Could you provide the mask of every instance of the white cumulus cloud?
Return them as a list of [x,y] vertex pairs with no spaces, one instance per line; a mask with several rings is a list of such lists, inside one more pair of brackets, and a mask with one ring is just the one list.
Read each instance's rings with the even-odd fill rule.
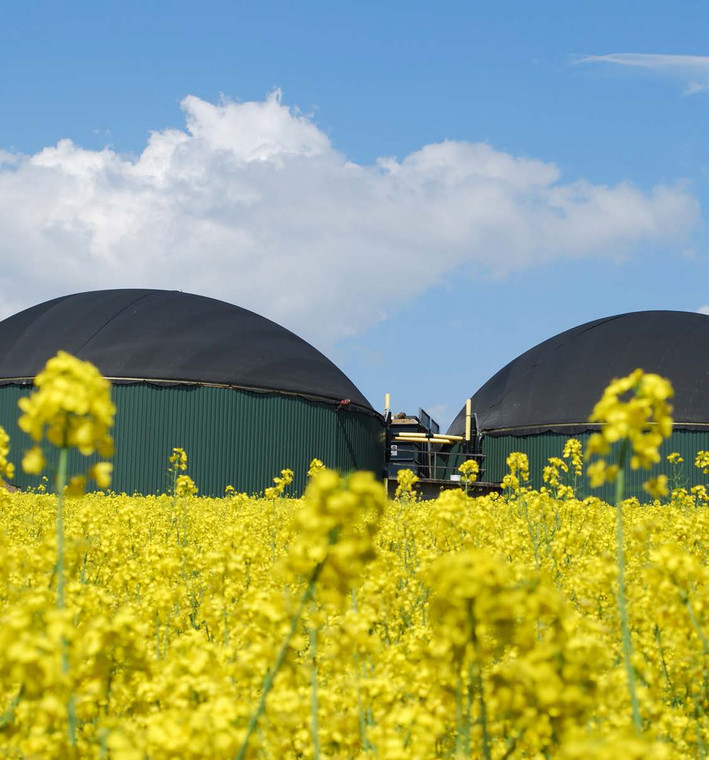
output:
[[697,313],[703,314],[705,315],[709,315],[709,305],[706,305],[702,306],[697,309]]
[[412,299],[452,274],[500,275],[554,259],[621,255],[647,243],[665,243],[674,251],[699,217],[698,202],[684,186],[659,186],[644,192],[626,183],[610,186],[563,180],[555,165],[499,151],[487,144],[449,141],[427,145],[401,159],[384,158],[371,165],[355,164],[339,152],[312,119],[283,104],[277,91],[262,102],[207,102],[191,95],[183,100],[186,128],[154,131],[140,156],[129,158],[110,149],[86,150],[66,139],[33,155],[0,154],[0,311],[2,316],[51,297],[93,288],[148,287],[180,289],[224,299],[270,317],[320,345],[357,332],[385,317],[387,310]]

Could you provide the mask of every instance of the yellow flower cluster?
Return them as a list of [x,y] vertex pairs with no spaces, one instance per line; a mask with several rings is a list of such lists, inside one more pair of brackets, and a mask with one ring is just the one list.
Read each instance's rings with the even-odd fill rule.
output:
[[266,498],[274,500],[281,497],[287,486],[292,483],[294,476],[294,472],[289,469],[282,469],[280,476],[273,477],[274,486],[272,487],[266,488],[264,494]]
[[190,476],[186,475],[179,475],[176,479],[174,492],[177,497],[181,498],[189,496],[195,496],[198,492],[198,488]]
[[313,458],[310,463],[309,468],[307,474],[308,478],[312,478],[318,473],[325,468],[324,464],[321,460],[317,458]]
[[458,468],[462,475],[461,481],[465,484],[476,482],[479,471],[479,465],[477,461],[473,459],[469,459],[462,463]]
[[[613,380],[608,386],[594,408],[589,421],[601,424],[601,431],[590,436],[587,448],[587,455],[596,454],[605,457],[610,453],[612,444],[622,440],[630,443],[630,465],[632,469],[649,468],[660,461],[659,448],[663,440],[671,435],[673,422],[671,415],[673,409],[667,400],[673,396],[672,383],[658,375],[637,370],[627,376]],[[607,482],[613,482],[624,465],[626,451],[622,449],[620,464],[607,465],[606,459],[599,459],[587,467],[593,488]],[[657,484],[651,484],[651,490],[658,490]]]
[[10,450],[10,438],[4,428],[0,427],[0,479],[13,479],[15,469],[13,464],[8,461],[8,458]]
[[310,577],[316,569],[321,585],[341,593],[347,591],[351,582],[376,555],[374,541],[386,502],[384,487],[376,481],[371,473],[360,472],[343,479],[336,471],[323,469],[312,478],[306,489],[303,506],[295,515],[295,530],[298,537],[289,548],[287,564],[288,569],[297,576]]
[[526,454],[519,452],[513,452],[506,458],[506,463],[509,471],[503,478],[501,484],[503,489],[508,489],[512,491],[518,491],[522,486],[522,484],[528,482],[529,478],[529,462]]
[[566,442],[563,448],[562,457],[570,460],[570,465],[576,477],[583,475],[583,450],[581,442],[575,438],[569,438]]
[[108,432],[113,424],[115,408],[111,400],[111,385],[90,362],[82,361],[60,350],[57,355],[49,360],[44,368],[35,378],[36,391],[32,395],[19,399],[18,404],[23,413],[18,420],[19,427],[38,443],[45,438],[57,448],[76,448],[83,454],[88,456],[96,451],[105,458],[113,454],[113,441]]
[[186,451],[182,448],[176,447],[173,448],[171,456],[169,458],[169,471],[186,471],[187,467],[187,456]]
[[669,492],[668,483],[668,477],[664,474],[660,474],[655,478],[651,478],[643,484],[644,490],[651,496],[656,499],[667,496]]
[[709,474],[709,452],[702,450],[697,453],[695,460],[695,467],[696,467],[702,470],[703,474]]
[[555,488],[558,498],[563,498],[568,495],[573,496],[573,490],[566,486],[562,482],[562,473],[568,473],[569,469],[568,465],[562,458],[556,457],[550,457],[547,464],[543,469],[542,477],[544,482]]
[[414,486],[419,481],[419,477],[411,470],[407,468],[404,468],[397,471],[397,487],[395,491],[395,498],[398,499],[408,500],[415,496]]
[[575,438],[569,438],[564,445],[561,457],[549,457],[547,465],[543,468],[542,475],[543,482],[547,484],[558,499],[574,498],[579,478],[583,473],[583,451],[581,442]]

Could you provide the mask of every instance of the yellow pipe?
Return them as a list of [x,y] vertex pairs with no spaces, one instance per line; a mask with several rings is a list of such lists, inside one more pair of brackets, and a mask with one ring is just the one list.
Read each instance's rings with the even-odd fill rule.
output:
[[462,441],[464,436],[449,435],[447,434],[432,434],[430,437],[423,433],[404,432],[406,431],[396,434],[402,438],[414,439],[412,438],[420,439],[424,438],[436,442],[447,442]]
[[444,438],[450,441],[463,441],[463,435],[448,435],[448,433],[430,433],[432,434],[417,432],[419,433],[412,433],[402,430],[401,433],[396,433],[403,438],[429,438],[432,440],[435,438]]
[[408,436],[404,437],[397,437],[393,440],[403,442],[420,442],[437,444],[452,443],[454,441],[449,439],[443,438],[437,438],[435,439],[423,436],[417,437]]
[[385,408],[384,412],[385,416],[389,411],[391,407],[390,406],[390,394],[386,392],[385,397]]
[[465,436],[465,440],[470,442],[471,438],[471,423],[472,411],[471,400],[469,397],[466,401],[466,413]]

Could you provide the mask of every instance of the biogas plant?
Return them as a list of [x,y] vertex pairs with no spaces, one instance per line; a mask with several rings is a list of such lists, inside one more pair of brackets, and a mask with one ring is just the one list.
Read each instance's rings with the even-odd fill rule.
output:
[[[348,377],[318,350],[288,330],[252,312],[218,300],[174,291],[126,289],[73,294],[39,304],[0,322],[0,424],[11,433],[15,451],[31,447],[31,440],[17,428],[18,398],[31,392],[34,376],[59,349],[91,362],[113,383],[113,399],[117,406],[113,486],[118,492],[150,494],[167,490],[166,464],[174,446],[186,449],[190,457],[190,472],[204,495],[223,495],[226,484],[246,493],[260,493],[283,467],[295,470],[294,492],[302,492],[309,463],[315,456],[339,471],[369,470],[395,484],[398,469],[410,469],[418,476],[421,495],[434,496],[445,487],[458,486],[460,463],[473,458],[480,465],[475,491],[495,490],[506,472],[506,457],[514,450],[528,454],[533,487],[549,457],[559,456],[569,436],[584,441],[598,426],[586,420],[609,381],[639,368],[670,378],[674,388],[674,434],[662,446],[662,456],[676,450],[690,463],[698,450],[709,450],[709,316],[690,312],[650,311],[611,316],[567,330],[537,345],[503,367],[467,400],[445,434],[426,412],[392,414],[387,393],[383,412],[376,411]],[[627,493],[642,496],[641,482],[658,473],[630,472]],[[17,486],[31,488],[40,484],[37,477],[18,472]],[[695,484],[701,473],[691,466],[684,474],[685,488]],[[593,492],[602,498],[609,496],[602,489]]]

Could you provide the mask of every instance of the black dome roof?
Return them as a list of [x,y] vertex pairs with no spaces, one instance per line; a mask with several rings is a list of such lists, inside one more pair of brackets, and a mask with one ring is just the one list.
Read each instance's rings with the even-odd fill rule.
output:
[[[673,400],[675,426],[709,429],[709,316],[697,313],[669,311],[645,311],[604,318],[575,327],[539,344],[508,364],[479,389],[472,399],[472,411],[477,414],[479,430],[490,435],[523,434],[553,431],[574,434],[591,427],[586,420],[610,379],[626,375],[638,368],[670,378],[675,392]],[[465,411],[464,407],[450,426],[448,433],[462,435],[465,427]]]
[[371,411],[371,406],[360,392],[338,368],[314,347],[279,325],[250,311],[218,300],[176,291],[123,289],[86,292],[58,298],[30,308],[0,322],[0,383],[31,381],[51,356],[61,349],[95,364],[104,375],[112,380],[135,381],[147,380],[215,384],[258,390],[280,391],[335,401],[350,399],[353,404]]

